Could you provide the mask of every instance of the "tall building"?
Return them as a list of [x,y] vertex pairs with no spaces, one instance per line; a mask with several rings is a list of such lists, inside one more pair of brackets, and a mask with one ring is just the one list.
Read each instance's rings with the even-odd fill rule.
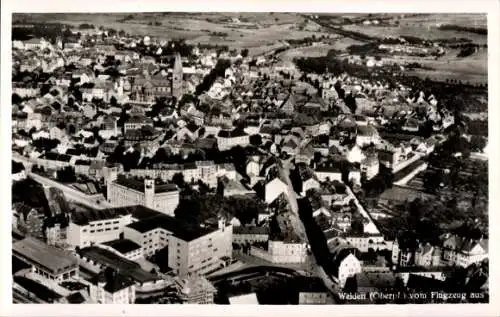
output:
[[181,55],[178,52],[175,57],[175,60],[172,72],[172,96],[176,97],[177,101],[178,99],[179,101],[183,94],[183,72]]
[[83,212],[74,213],[71,218],[67,231],[67,241],[70,246],[84,248],[96,243],[101,243],[111,241],[119,238],[124,227],[132,222],[132,218],[131,213],[124,209],[117,208],[113,209],[95,210],[90,210]]
[[148,179],[140,180],[133,178],[129,178],[120,175],[116,179],[110,178],[107,183],[107,198],[108,202],[117,207],[136,205],[143,205],[149,208],[159,211],[168,215],[173,215],[176,208],[179,203],[179,190],[175,184],[156,184],[154,179]]
[[168,267],[172,268],[174,273],[182,277],[191,274],[204,274],[216,270],[225,264],[225,259],[230,259],[232,255],[232,225],[223,218],[219,219],[217,227],[203,227],[187,224],[167,215],[161,215],[132,223],[125,227],[124,233],[124,237],[142,246],[144,256],[153,255],[156,251],[168,246]]

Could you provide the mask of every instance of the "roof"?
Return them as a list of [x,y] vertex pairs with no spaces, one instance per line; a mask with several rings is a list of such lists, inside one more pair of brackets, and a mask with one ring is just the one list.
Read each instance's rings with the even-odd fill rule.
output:
[[136,222],[127,225],[127,227],[131,228],[139,232],[144,233],[156,229],[160,228],[172,233],[175,236],[180,239],[188,242],[196,239],[212,232],[216,230],[215,228],[201,227],[197,225],[185,223],[178,220],[173,217],[166,215],[162,214],[157,216],[149,218]]
[[42,159],[53,160],[59,161],[68,162],[71,160],[71,156],[70,155],[60,154],[53,152],[47,152],[41,157]]
[[372,126],[369,125],[365,126],[361,125],[357,127],[357,131],[358,135],[371,136],[375,135],[377,134],[377,130]]
[[127,215],[131,212],[125,208],[114,208],[112,209],[88,209],[83,212],[74,212],[71,216],[71,221],[76,224],[82,226],[87,225],[91,222],[112,219],[118,218]]
[[127,259],[118,255],[111,251],[101,248],[93,246],[81,249],[80,252],[81,255],[86,258],[94,261],[112,269],[118,271],[123,275],[131,278],[136,281],[140,283],[157,280],[160,278],[156,275],[143,270],[138,263]]
[[116,239],[118,240],[114,240],[104,243],[104,245],[110,246],[110,247],[123,254],[136,250],[141,248],[141,246],[130,240],[126,239]]
[[84,296],[83,296],[81,292],[77,292],[66,296],[66,300],[71,304],[81,304],[85,302],[86,300]]
[[218,134],[218,137],[228,138],[245,136],[248,135],[247,133],[242,130],[234,129],[232,130],[220,130]]
[[270,231],[269,227],[256,227],[258,226],[252,227],[245,227],[241,226],[239,227],[233,227],[233,235],[236,234],[253,234],[264,235],[268,235]]
[[457,235],[453,235],[444,240],[446,241],[447,246],[455,250],[463,252],[469,252],[478,245],[482,248],[487,252],[488,252],[488,239],[482,239],[478,240],[468,239],[464,237],[461,237]]
[[52,246],[48,245],[42,241],[32,237],[28,237],[13,244],[12,250],[14,255],[15,255],[33,262],[49,270],[55,274],[59,274],[75,268],[78,266],[78,262],[76,258],[67,252]]
[[153,124],[153,120],[150,118],[143,116],[133,116],[125,123],[135,123],[135,124],[139,123],[144,124]]
[[[121,176],[120,176],[114,181],[113,182],[115,183],[140,192],[144,193],[145,189],[145,185],[143,180],[139,180],[134,178],[129,178]],[[155,184],[154,189],[155,189],[155,193],[162,193],[166,192],[177,191],[178,189],[176,185],[174,184],[167,183],[165,184]]]
[[442,290],[444,286],[443,282],[437,279],[427,277],[415,274],[410,274],[408,280],[407,285],[406,285],[408,289],[413,290]]
[[96,284],[100,282],[104,282],[105,284],[103,287],[105,291],[112,294],[129,287],[135,284],[131,277],[124,274],[120,274],[115,271],[111,273],[105,272],[107,271],[103,271],[93,278],[92,282]]

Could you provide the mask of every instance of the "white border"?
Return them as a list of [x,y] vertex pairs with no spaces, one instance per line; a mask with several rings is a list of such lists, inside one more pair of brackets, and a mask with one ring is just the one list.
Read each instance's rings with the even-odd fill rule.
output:
[[90,0],[82,1],[32,0],[3,0],[1,12],[1,81],[0,136],[1,156],[6,168],[0,169],[2,196],[2,218],[0,224],[2,269],[0,295],[0,316],[34,316],[39,315],[62,316],[114,316],[118,315],[163,316],[250,316],[263,315],[278,316],[305,315],[394,316],[398,315],[416,316],[452,315],[457,316],[500,316],[498,305],[498,289],[499,281],[497,271],[498,246],[493,243],[490,247],[490,304],[478,305],[469,304],[453,305],[385,305],[287,306],[251,306],[243,305],[233,306],[157,305],[39,305],[12,305],[11,300],[11,256],[10,216],[11,186],[10,188],[11,128],[11,16],[12,12],[133,12],[175,11],[256,12],[363,12],[367,13],[384,12],[402,13],[413,12],[488,13],[488,53],[489,119],[489,139],[491,151],[489,162],[490,188],[490,241],[499,241],[495,226],[498,222],[498,210],[499,202],[495,194],[500,192],[496,181],[500,180],[496,162],[500,162],[498,143],[498,126],[494,120],[498,118],[500,102],[498,93],[500,65],[498,59],[500,55],[499,46],[499,0],[475,0],[471,1],[447,0],[378,1],[362,0],[323,1],[313,0],[303,1],[253,0],[223,2],[187,0],[180,2],[141,0]]

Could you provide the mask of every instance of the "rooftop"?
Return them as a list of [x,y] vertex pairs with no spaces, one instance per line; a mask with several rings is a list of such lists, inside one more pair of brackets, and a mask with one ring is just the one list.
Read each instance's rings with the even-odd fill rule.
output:
[[97,247],[88,247],[80,250],[80,254],[86,258],[94,261],[119,272],[124,275],[127,276],[140,283],[157,280],[158,276],[143,270],[137,262],[131,261],[120,256],[116,254],[111,251],[101,248]]
[[77,259],[67,252],[52,246],[48,245],[42,241],[31,237],[28,237],[13,244],[12,251],[13,249],[13,254],[22,258],[35,263],[49,270],[56,275],[78,267],[78,263]]
[[130,240],[126,239],[116,239],[118,240],[114,240],[104,243],[104,245],[110,246],[110,247],[123,254],[136,250],[141,248],[141,246]]
[[125,208],[114,208],[110,209],[88,209],[82,212],[74,212],[71,217],[71,221],[76,224],[82,226],[89,224],[91,222],[118,218],[130,214],[130,211]]
[[142,233],[150,231],[159,228],[163,229],[170,232],[178,238],[188,242],[196,239],[212,232],[216,230],[213,228],[205,228],[195,225],[182,222],[170,216],[162,214],[154,217],[145,219],[137,222],[132,223],[127,226],[137,231]]
[[105,291],[112,294],[129,287],[135,284],[133,280],[129,276],[122,274],[117,273],[116,271],[110,272],[105,270],[93,278],[93,283],[103,282],[105,283],[103,287]]
[[253,234],[268,235],[270,231],[269,227],[256,227],[258,226],[252,227],[245,227],[241,226],[239,227],[233,227],[233,234]]
[[[127,177],[119,175],[117,179],[113,182],[115,183],[137,191],[144,193],[145,189],[145,184],[143,180],[134,178]],[[155,193],[160,193],[176,191],[179,190],[175,184],[165,183],[163,184],[155,184],[154,189]]]

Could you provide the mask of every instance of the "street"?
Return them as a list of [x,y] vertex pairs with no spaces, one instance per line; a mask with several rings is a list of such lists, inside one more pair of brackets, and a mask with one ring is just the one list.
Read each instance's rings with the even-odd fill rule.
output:
[[[54,187],[59,189],[63,191],[67,199],[95,209],[101,209],[110,208],[113,206],[108,203],[101,197],[100,199],[94,196],[90,196],[76,190],[65,185],[42,176],[31,172],[27,172],[28,176],[43,185]],[[96,203],[99,199],[100,203]]]
[[[308,242],[307,235],[304,225],[300,219],[299,212],[299,208],[297,200],[297,195],[294,190],[291,181],[289,177],[290,170],[289,169],[289,162],[282,162],[279,171],[283,179],[287,180],[287,194],[286,196],[289,202],[291,211],[293,216],[292,218],[295,231],[300,237],[304,237],[304,241]],[[311,267],[315,275],[323,280],[323,282],[327,288],[332,294],[336,294],[338,291],[336,283],[327,275],[322,266],[318,264],[318,262],[313,253],[312,257],[310,258],[314,259]]]

